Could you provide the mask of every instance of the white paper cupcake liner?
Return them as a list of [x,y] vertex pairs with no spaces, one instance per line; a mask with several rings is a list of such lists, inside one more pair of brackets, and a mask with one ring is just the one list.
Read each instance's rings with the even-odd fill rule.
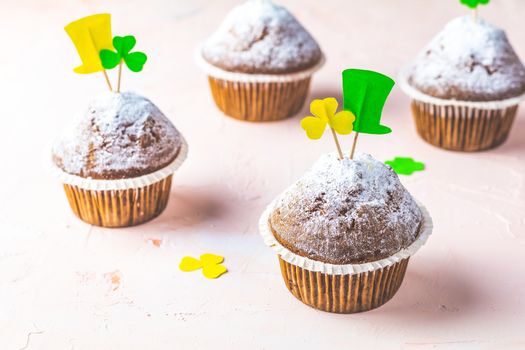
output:
[[60,180],[63,184],[67,184],[73,186],[77,186],[83,189],[88,190],[100,191],[109,190],[119,190],[139,188],[147,186],[162,180],[174,173],[181,165],[187,157],[188,151],[188,146],[185,139],[181,136],[181,144],[179,152],[175,159],[165,167],[158,170],[152,173],[137,177],[126,179],[107,180],[101,179],[84,178],[79,176],[70,174],[64,171],[53,162],[52,158],[48,156],[50,167],[52,174]]
[[207,62],[202,55],[202,49],[200,46],[195,55],[195,60],[198,66],[208,75],[218,79],[230,81],[256,83],[288,82],[302,80],[308,78],[311,76],[325,64],[325,56],[322,54],[321,58],[317,64],[310,68],[298,72],[285,74],[253,74],[230,72],[217,67]]
[[442,106],[466,107],[478,109],[491,110],[498,110],[517,105],[525,99],[525,94],[515,97],[503,100],[495,101],[465,101],[450,99],[444,99],[438,98],[425,94],[413,87],[409,83],[409,67],[406,67],[401,70],[398,76],[398,83],[403,92],[413,99],[422,102]]
[[432,232],[433,226],[432,220],[426,208],[416,200],[423,214],[423,223],[418,237],[411,245],[386,258],[371,262],[359,264],[345,264],[341,265],[326,263],[298,255],[292,252],[279,243],[275,237],[270,226],[269,221],[270,215],[276,205],[276,199],[271,204],[267,206],[260,218],[259,223],[259,230],[264,240],[265,244],[274,250],[284,261],[310,271],[315,272],[319,272],[330,275],[352,275],[384,268],[392,265],[415,254],[426,242]]

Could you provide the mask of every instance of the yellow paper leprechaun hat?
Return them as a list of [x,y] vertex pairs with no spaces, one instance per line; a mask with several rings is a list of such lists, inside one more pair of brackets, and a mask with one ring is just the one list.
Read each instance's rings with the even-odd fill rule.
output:
[[64,28],[67,33],[73,42],[82,61],[82,65],[75,68],[74,71],[80,74],[86,74],[98,72],[104,70],[100,57],[100,51],[104,49],[113,50],[112,39],[110,14],[97,14],[82,18],[69,24]]

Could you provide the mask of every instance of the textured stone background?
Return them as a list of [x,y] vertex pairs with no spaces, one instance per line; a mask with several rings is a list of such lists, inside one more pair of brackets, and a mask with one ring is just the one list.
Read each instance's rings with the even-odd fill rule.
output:
[[[361,136],[358,148],[384,161],[398,155],[412,156],[427,163],[427,171],[402,179],[407,188],[430,209],[436,228],[427,245],[411,260],[405,281],[397,295],[384,307],[362,315],[335,315],[318,312],[299,303],[284,287],[274,253],[263,244],[257,232],[257,219],[264,206],[310,166],[322,152],[333,151],[332,141],[327,137],[316,143],[307,140],[298,126],[299,117],[272,124],[247,124],[223,117],[212,102],[205,78],[192,61],[195,48],[217,26],[227,11],[238,1],[126,0],[115,1],[89,0],[0,1],[0,121],[0,349],[194,349],[215,347],[221,349],[331,348],[382,349],[517,349],[525,347],[525,254],[525,112],[520,112],[508,142],[497,150],[475,154],[450,153],[431,147],[418,138],[411,120],[408,98],[396,87],[384,112],[384,122],[395,130],[390,136]],[[112,12],[114,34],[136,34],[139,48],[151,57],[142,74],[125,73],[122,86],[146,94],[171,118],[190,143],[190,157],[175,176],[170,205],[161,217],[145,225],[128,229],[113,230],[91,227],[73,217],[60,185],[44,169],[50,143],[60,127],[84,109],[91,97],[106,88],[102,75],[76,76],[71,70],[79,61],[62,26],[80,16],[105,11]],[[347,67],[367,67],[393,76],[448,20],[467,11],[454,0],[283,0],[320,42],[329,62],[315,77],[310,97],[340,96],[340,71]],[[520,0],[496,0],[480,14],[506,29],[518,53],[525,58],[524,2]],[[230,272],[217,280],[206,280],[198,273],[181,273],[177,267],[182,255],[198,255],[204,252],[223,253]],[[152,238],[163,240],[160,248],[151,243]],[[351,139],[345,138],[342,143],[349,149]]]

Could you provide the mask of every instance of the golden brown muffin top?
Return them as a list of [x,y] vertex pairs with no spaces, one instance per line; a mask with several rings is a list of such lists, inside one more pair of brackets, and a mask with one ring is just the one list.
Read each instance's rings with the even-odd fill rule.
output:
[[337,264],[364,263],[379,260],[390,256],[413,243],[417,237],[423,220],[422,212],[412,197],[400,182],[398,177],[390,167],[365,154],[359,154],[353,160],[347,159],[339,160],[335,154],[326,154],[318,160],[312,169],[280,196],[270,216],[269,223],[276,238],[282,245],[296,254],[327,263]]
[[280,74],[297,72],[315,66],[321,59],[322,55],[319,45],[291,13],[281,6],[276,5],[268,0],[248,0],[231,11],[219,28],[203,45],[202,53],[205,60],[209,63],[226,71],[255,74]]
[[475,20],[470,16],[466,16],[455,19],[447,24],[443,30],[422,51],[418,56],[410,69],[409,78],[410,85],[428,95],[439,98],[466,101],[495,101],[519,96],[525,92],[525,68],[512,47],[504,31],[491,25],[482,19]]
[[77,175],[85,178],[102,179],[117,179],[137,177],[151,173],[166,166],[174,160],[180,149],[183,140],[176,128],[153,103],[146,98],[132,92],[114,93],[108,92],[91,102],[86,113],[68,129],[64,131],[63,135],[53,147],[53,159],[56,165],[69,174]]

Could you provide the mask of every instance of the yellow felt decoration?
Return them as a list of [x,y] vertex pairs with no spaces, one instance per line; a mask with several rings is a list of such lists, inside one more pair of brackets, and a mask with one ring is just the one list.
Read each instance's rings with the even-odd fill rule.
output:
[[355,120],[355,116],[351,112],[347,111],[340,111],[333,116],[330,121],[331,126],[337,133],[342,135],[346,135],[350,134],[353,130],[353,124]]
[[336,111],[338,106],[338,101],[334,98],[330,97],[322,100],[318,99],[313,100],[310,105],[310,112],[315,116],[319,118],[328,122],[332,118]]
[[326,128],[327,122],[321,119],[312,116],[308,116],[301,120],[301,127],[306,131],[307,137],[313,140],[316,140],[321,138]]
[[221,263],[224,261],[224,257],[217,255],[209,253],[205,253],[200,256],[200,260],[203,266],[220,264]]
[[214,279],[220,277],[220,276],[228,271],[226,267],[221,264],[217,264],[215,265],[208,265],[203,267],[203,271],[202,272],[205,277],[210,279]]
[[353,129],[353,122],[355,121],[355,117],[350,111],[341,111],[336,113],[338,105],[337,99],[329,97],[322,100],[318,99],[312,101],[310,105],[310,111],[313,116],[308,116],[302,119],[301,126],[306,132],[307,136],[311,139],[318,139],[322,137],[328,124],[333,130],[339,134],[344,135],[350,134]]
[[179,265],[180,269],[185,272],[189,272],[197,270],[202,268],[202,272],[205,277],[211,279],[217,278],[228,271],[226,267],[221,264],[224,260],[224,257],[222,256],[210,253],[205,253],[200,256],[200,259],[196,259],[192,257],[186,256],[184,257]]
[[184,256],[179,266],[180,269],[185,272],[189,272],[194,271],[199,269],[203,266],[201,262],[197,259],[193,258],[194,257]]
[[98,14],[82,18],[69,24],[64,28],[67,33],[73,42],[82,61],[82,65],[74,69],[75,73],[84,74],[99,72],[104,70],[101,63],[100,56],[100,51],[104,49],[109,50],[113,50],[111,27],[111,19],[109,14]]

